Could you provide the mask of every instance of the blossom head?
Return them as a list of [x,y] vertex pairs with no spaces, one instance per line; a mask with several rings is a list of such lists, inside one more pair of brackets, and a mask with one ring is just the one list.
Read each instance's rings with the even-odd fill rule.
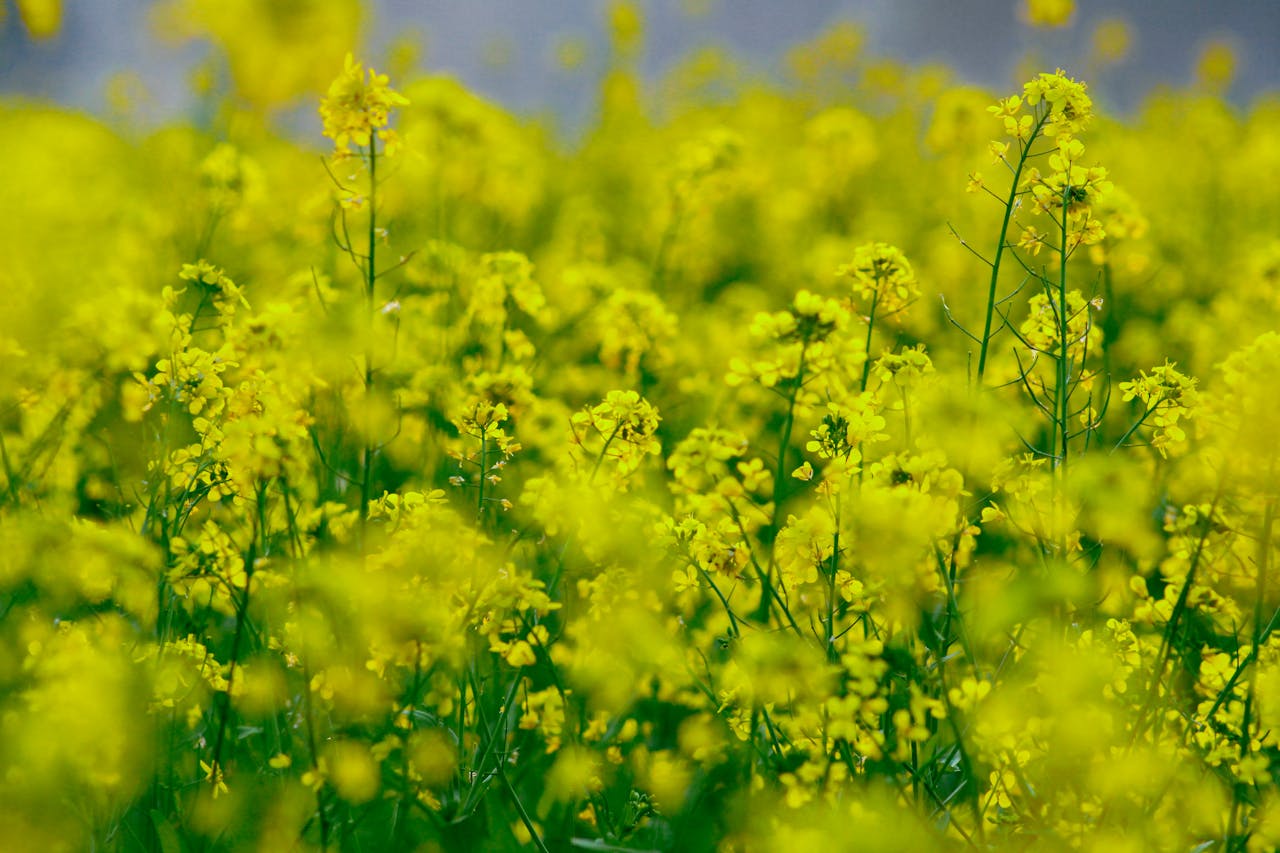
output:
[[361,147],[370,145],[375,131],[379,138],[389,142],[393,140],[392,131],[386,130],[392,108],[409,104],[408,100],[388,86],[388,76],[378,74],[370,67],[366,78],[364,67],[347,53],[343,72],[334,80],[320,106],[319,111],[324,123],[324,135],[333,139],[338,154],[349,154],[351,144]]
[[1052,137],[1069,139],[1086,128],[1093,118],[1093,107],[1091,99],[1087,93],[1087,85],[1068,77],[1061,68],[1052,73],[1041,73],[1024,85],[1024,94],[1027,105],[1035,106],[1044,100],[1048,113],[1043,132]]
[[901,250],[889,244],[877,242],[862,246],[857,249],[851,262],[840,267],[836,275],[850,279],[855,297],[863,301],[877,304],[883,314],[894,313],[903,309],[919,296],[919,286],[910,263]]

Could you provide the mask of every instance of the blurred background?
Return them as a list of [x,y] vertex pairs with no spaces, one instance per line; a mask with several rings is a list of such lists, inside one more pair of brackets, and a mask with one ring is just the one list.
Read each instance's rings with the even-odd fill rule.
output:
[[[103,115],[128,103],[132,119],[149,123],[191,116],[203,91],[228,87],[248,101],[275,111],[313,112],[313,98],[351,46],[378,69],[451,74],[480,94],[522,114],[535,114],[570,132],[590,119],[610,58],[607,46],[611,3],[599,0],[210,0],[0,0],[0,94],[53,101]],[[1208,79],[1235,104],[1246,105],[1280,83],[1280,1],[1256,0],[972,0],[649,0],[639,3],[644,31],[632,62],[646,80],[658,80],[679,66],[730,69],[735,75],[785,78],[808,43],[842,24],[850,45],[860,39],[863,55],[949,68],[952,79],[1007,90],[1030,71],[1060,66],[1089,80],[1093,92],[1111,111],[1124,114],[1155,86],[1185,87]],[[241,55],[222,58],[215,45],[233,43]],[[278,60],[280,44],[294,47],[291,61]],[[258,33],[258,49],[237,31]]]

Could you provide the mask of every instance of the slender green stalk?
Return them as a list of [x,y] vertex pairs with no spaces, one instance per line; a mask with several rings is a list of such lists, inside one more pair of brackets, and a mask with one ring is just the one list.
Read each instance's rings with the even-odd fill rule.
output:
[[[795,383],[788,396],[788,407],[780,438],[773,488],[770,529],[775,538],[779,529],[780,507],[783,497],[783,485],[787,476],[786,465],[786,458],[794,426],[796,401],[803,386],[808,342],[806,337],[802,345]],[[761,574],[762,587],[761,600],[754,617],[758,622],[767,620],[770,607],[770,599],[774,594],[772,590],[772,576],[775,559],[771,550],[768,570]]]
[[478,479],[477,518],[482,528],[484,525],[485,503],[485,473],[487,461],[487,440],[484,434],[485,427],[481,427],[481,443],[479,461]]
[[907,448],[911,447],[911,423],[909,411],[909,399],[906,387],[900,387],[900,394],[903,406],[904,426],[904,441]]
[[1059,263],[1058,294],[1058,328],[1060,349],[1057,370],[1057,388],[1055,396],[1059,405],[1057,426],[1060,433],[1060,455],[1056,466],[1065,484],[1068,463],[1070,355],[1070,318],[1067,300],[1067,269],[1069,236],[1068,227],[1068,200],[1071,189],[1069,184],[1063,189],[1062,228],[1062,238]]
[[[751,618],[760,623],[768,617],[768,611],[764,606],[768,605],[770,599],[777,602],[778,608],[790,627],[799,635],[801,631],[784,598],[773,590],[773,585],[770,575],[757,559],[754,549],[748,546],[748,557],[756,576],[764,588],[762,592],[762,608],[758,608]],[[740,515],[730,501],[729,506],[730,514],[744,542],[749,542],[749,535]]]
[[1125,443],[1147,420],[1159,407],[1158,403],[1143,411],[1143,415],[1127,430],[1111,449],[1110,454],[1123,447]]
[[1127,746],[1131,750],[1143,730],[1148,716],[1154,707],[1180,622],[1188,606],[1189,596],[1212,529],[1212,520],[1225,490],[1225,480],[1221,478],[1206,516],[1202,520],[1203,530],[1192,553],[1183,585],[1176,600],[1162,636],[1155,669],[1148,687],[1146,699],[1136,718]]
[[872,360],[871,353],[872,338],[879,299],[879,278],[877,275],[877,287],[876,294],[873,298],[868,318],[867,331],[864,348],[865,358],[861,377],[860,390],[865,393],[868,385]]
[[740,630],[738,626],[738,618],[732,610],[727,598],[719,588],[710,574],[700,567],[690,558],[690,565],[694,566],[700,574],[706,581],[716,597],[720,602],[724,611],[729,619],[729,637],[736,638],[740,636]]
[[826,596],[826,621],[824,643],[824,647],[827,659],[835,663],[838,659],[835,649],[836,579],[839,563],[840,543],[841,505],[838,495],[835,500],[835,529],[832,536],[832,551],[827,579]]
[[622,423],[616,425],[607,438],[602,448],[593,465],[588,481],[588,485],[593,484],[609,448],[621,429]]
[[771,526],[776,530],[779,513],[779,505],[782,494],[782,484],[787,476],[786,467],[786,456],[794,426],[796,402],[803,384],[807,352],[807,339],[802,344],[801,353],[794,385],[788,397],[788,407],[780,439],[773,491],[773,509]]
[[1050,114],[1047,109],[1034,127],[1026,144],[1022,149],[1015,167],[1008,197],[1006,201],[1003,219],[995,252],[993,257],[983,334],[981,340],[977,373],[977,384],[981,386],[985,372],[992,332],[992,327],[997,299],[997,291],[1003,253],[1007,245],[1007,236],[1019,190],[1020,178],[1033,144]]
[[496,767],[497,773],[513,803],[519,817],[526,830],[530,835],[534,844],[541,853],[549,853],[547,847],[509,779],[503,769],[501,760]]
[[[368,236],[365,269],[366,336],[364,359],[364,384],[366,407],[369,403],[374,381],[374,374],[372,350],[373,344],[373,325],[375,310],[377,227],[377,147],[376,138],[371,137],[369,147],[369,168],[370,176]],[[361,547],[364,548],[370,501],[372,494],[372,471],[375,447],[366,433],[362,456],[361,501],[359,514]]]
[[[499,708],[497,717],[488,728],[488,736],[482,751],[475,764],[473,782],[464,797],[458,813],[462,816],[468,815],[477,806],[482,793],[481,789],[488,776],[487,765],[500,736],[505,740],[507,723],[517,691],[524,679],[519,673],[512,681]],[[485,726],[484,715],[480,700],[481,694],[479,681],[473,668],[470,674],[472,685],[472,692],[476,702],[477,715],[481,725]],[[507,759],[502,755],[494,755],[495,764]]]
[[1070,194],[1069,181],[1062,193],[1061,235],[1057,291],[1053,298],[1057,303],[1056,317],[1059,349],[1056,359],[1052,440],[1049,450],[1053,458],[1053,521],[1058,557],[1065,562],[1067,558],[1066,501],[1066,487],[1069,448],[1070,348],[1070,317],[1067,299],[1067,269],[1069,234],[1068,229],[1068,201]]
[[19,501],[19,496],[18,483],[15,477],[13,468],[10,462],[3,436],[3,432],[0,430],[0,459],[6,478],[6,486],[5,490],[15,506]]
[[253,528],[253,537],[245,559],[245,586],[243,594],[237,603],[235,625],[228,667],[227,680],[223,709],[213,747],[211,765],[215,774],[221,770],[221,757],[232,709],[232,700],[243,638],[248,616],[248,611],[255,561],[266,551],[266,485],[259,483],[256,488],[256,511]]

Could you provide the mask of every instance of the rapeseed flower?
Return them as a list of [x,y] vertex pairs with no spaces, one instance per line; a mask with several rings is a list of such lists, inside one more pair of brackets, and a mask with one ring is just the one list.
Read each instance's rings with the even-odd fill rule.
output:
[[337,155],[351,154],[351,144],[361,148],[370,146],[375,136],[384,143],[385,152],[390,155],[398,148],[399,143],[394,131],[387,128],[393,109],[409,104],[409,100],[390,88],[387,75],[379,75],[371,67],[366,75],[364,66],[347,53],[342,73],[331,84],[319,110],[324,126],[324,134],[333,140]]

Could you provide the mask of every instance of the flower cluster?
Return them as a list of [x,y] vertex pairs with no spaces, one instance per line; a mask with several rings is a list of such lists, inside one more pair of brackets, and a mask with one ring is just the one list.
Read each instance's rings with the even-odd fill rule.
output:
[[848,279],[856,299],[861,303],[868,305],[873,313],[878,310],[884,317],[900,311],[919,298],[920,290],[911,264],[898,248],[884,243],[872,243],[858,248],[854,253],[852,261],[839,267],[836,275]]
[[383,142],[388,154],[394,153],[399,143],[394,131],[387,129],[393,109],[407,105],[409,101],[389,86],[389,78],[369,68],[367,75],[362,65],[347,53],[342,74],[334,80],[319,108],[324,127],[324,135],[333,139],[337,154],[350,154],[352,145],[362,148],[370,146],[374,136]]
[[1174,364],[1167,362],[1151,369],[1150,373],[1142,371],[1137,379],[1119,383],[1118,388],[1125,402],[1137,399],[1144,409],[1139,422],[1148,422],[1153,429],[1151,444],[1166,458],[1170,448],[1182,445],[1188,437],[1180,422],[1193,416],[1198,402],[1197,381],[1179,372]]
[[656,434],[660,419],[657,410],[633,390],[616,390],[608,392],[603,401],[574,414],[572,420],[574,445],[583,450],[584,456],[592,458],[591,469],[593,477],[605,460],[609,460],[611,469],[620,484],[639,468],[645,457],[661,453],[661,444]]

